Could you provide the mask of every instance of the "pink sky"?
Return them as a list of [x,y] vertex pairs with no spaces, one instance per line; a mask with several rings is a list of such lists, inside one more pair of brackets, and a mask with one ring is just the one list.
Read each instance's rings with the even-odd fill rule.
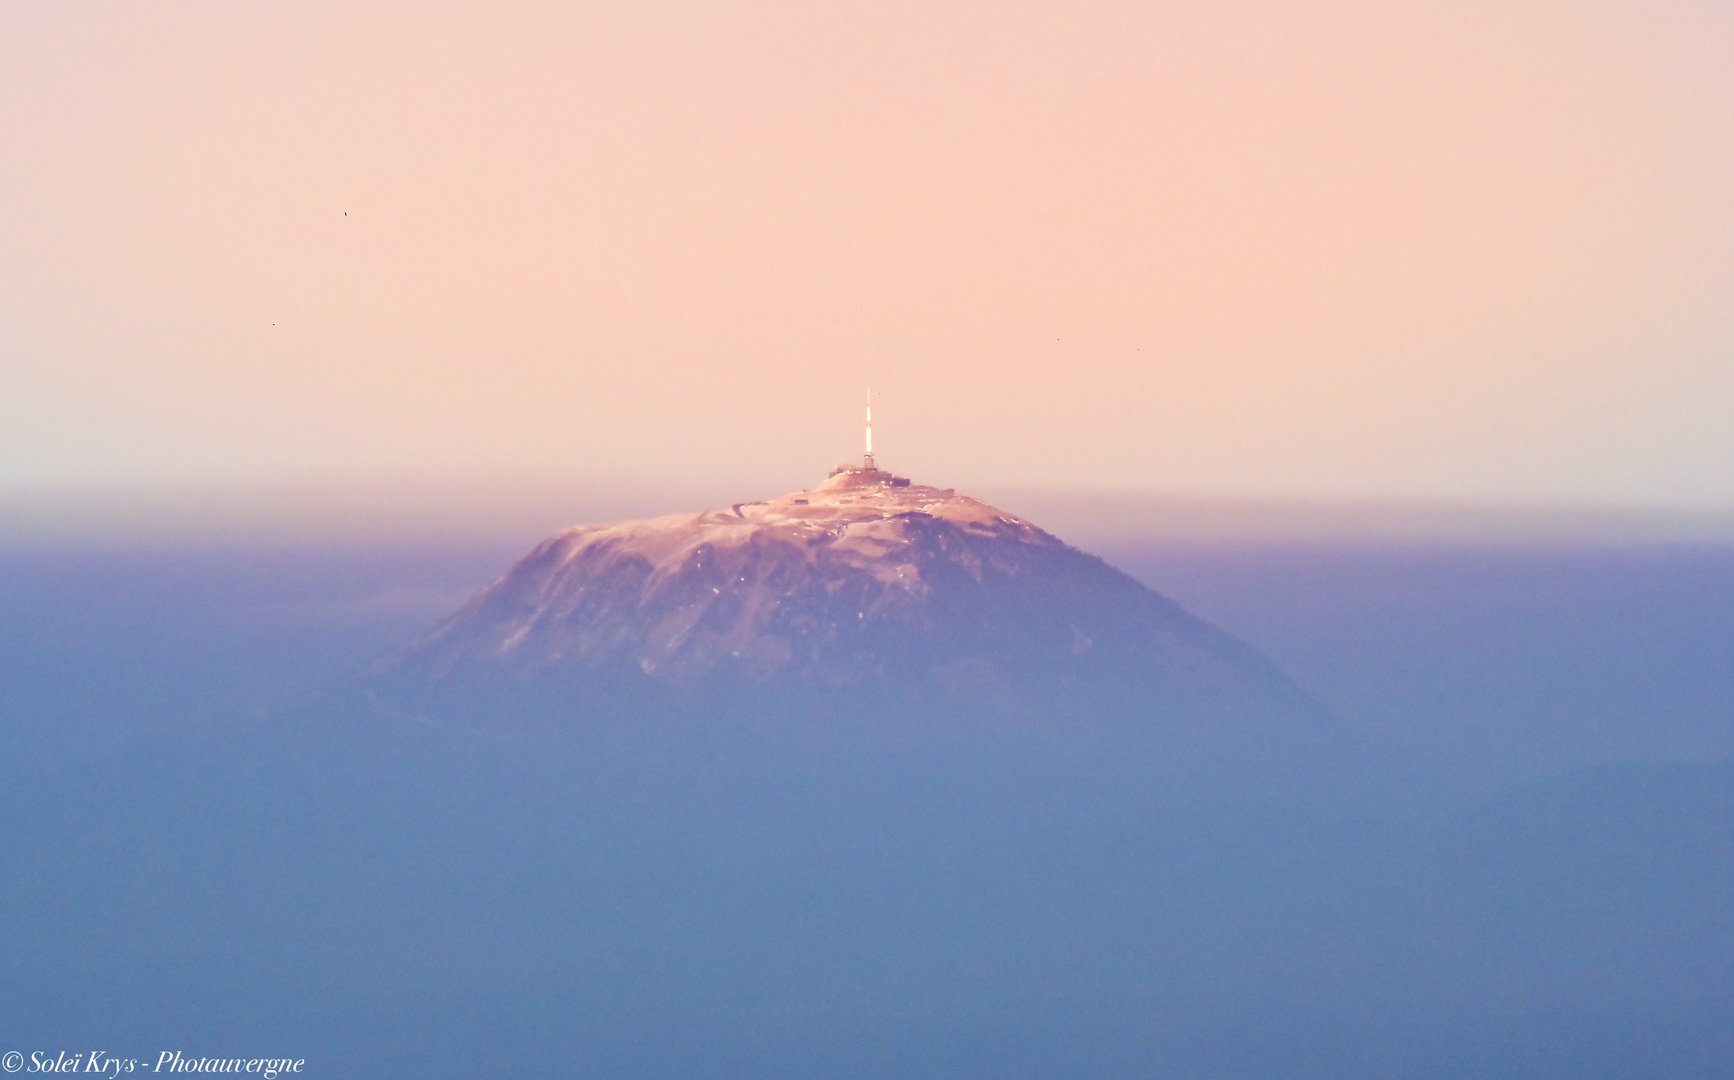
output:
[[938,484],[1101,487],[1216,496],[1512,500],[1734,507],[1734,6],[1714,3],[841,3],[393,4],[12,3],[0,41],[0,491],[105,484],[259,483],[389,476],[627,475],[794,487],[858,450],[861,389],[875,387],[882,462]]

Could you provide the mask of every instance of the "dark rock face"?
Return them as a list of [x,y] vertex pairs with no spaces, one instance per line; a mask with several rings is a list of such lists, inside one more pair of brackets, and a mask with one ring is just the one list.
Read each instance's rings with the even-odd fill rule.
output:
[[722,691],[749,709],[800,703],[922,702],[1012,708],[1070,703],[1163,711],[1226,698],[1282,697],[1289,688],[1264,657],[1098,559],[1009,514],[945,490],[899,483],[885,473],[845,472],[813,490],[723,511],[568,530],[551,537],[419,644],[378,671],[384,683],[430,687],[542,687],[556,700],[662,697],[692,702]]

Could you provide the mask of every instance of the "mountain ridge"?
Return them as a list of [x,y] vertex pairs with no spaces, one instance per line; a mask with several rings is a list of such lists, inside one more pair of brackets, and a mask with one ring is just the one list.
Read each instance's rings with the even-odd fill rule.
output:
[[[547,539],[413,647],[377,670],[414,670],[437,679],[465,666],[521,675],[572,665],[601,669],[634,668],[647,677],[684,682],[732,665],[751,680],[792,674],[840,684],[883,675],[895,647],[879,632],[1004,634],[996,615],[1022,614],[1053,655],[1070,655],[1086,666],[1095,652],[1127,648],[1110,627],[1105,639],[1091,632],[1111,606],[1199,665],[1262,667],[1268,662],[1129,577],[1019,517],[947,489],[918,485],[880,470],[849,469],[808,490],[719,510],[565,529]],[[923,643],[953,658],[969,651],[961,641]]]

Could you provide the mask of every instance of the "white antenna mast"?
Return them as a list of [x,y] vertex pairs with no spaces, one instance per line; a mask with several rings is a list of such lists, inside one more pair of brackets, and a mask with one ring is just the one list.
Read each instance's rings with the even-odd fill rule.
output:
[[875,464],[873,446],[872,417],[872,392],[869,388],[867,391],[865,421],[865,446],[864,467],[865,471],[875,471]]

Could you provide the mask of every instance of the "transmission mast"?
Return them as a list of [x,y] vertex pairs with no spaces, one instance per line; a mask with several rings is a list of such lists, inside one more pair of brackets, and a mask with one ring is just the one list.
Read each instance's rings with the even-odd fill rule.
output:
[[868,388],[866,400],[865,423],[865,443],[864,470],[870,472],[876,470],[873,447],[872,410],[872,391]]

